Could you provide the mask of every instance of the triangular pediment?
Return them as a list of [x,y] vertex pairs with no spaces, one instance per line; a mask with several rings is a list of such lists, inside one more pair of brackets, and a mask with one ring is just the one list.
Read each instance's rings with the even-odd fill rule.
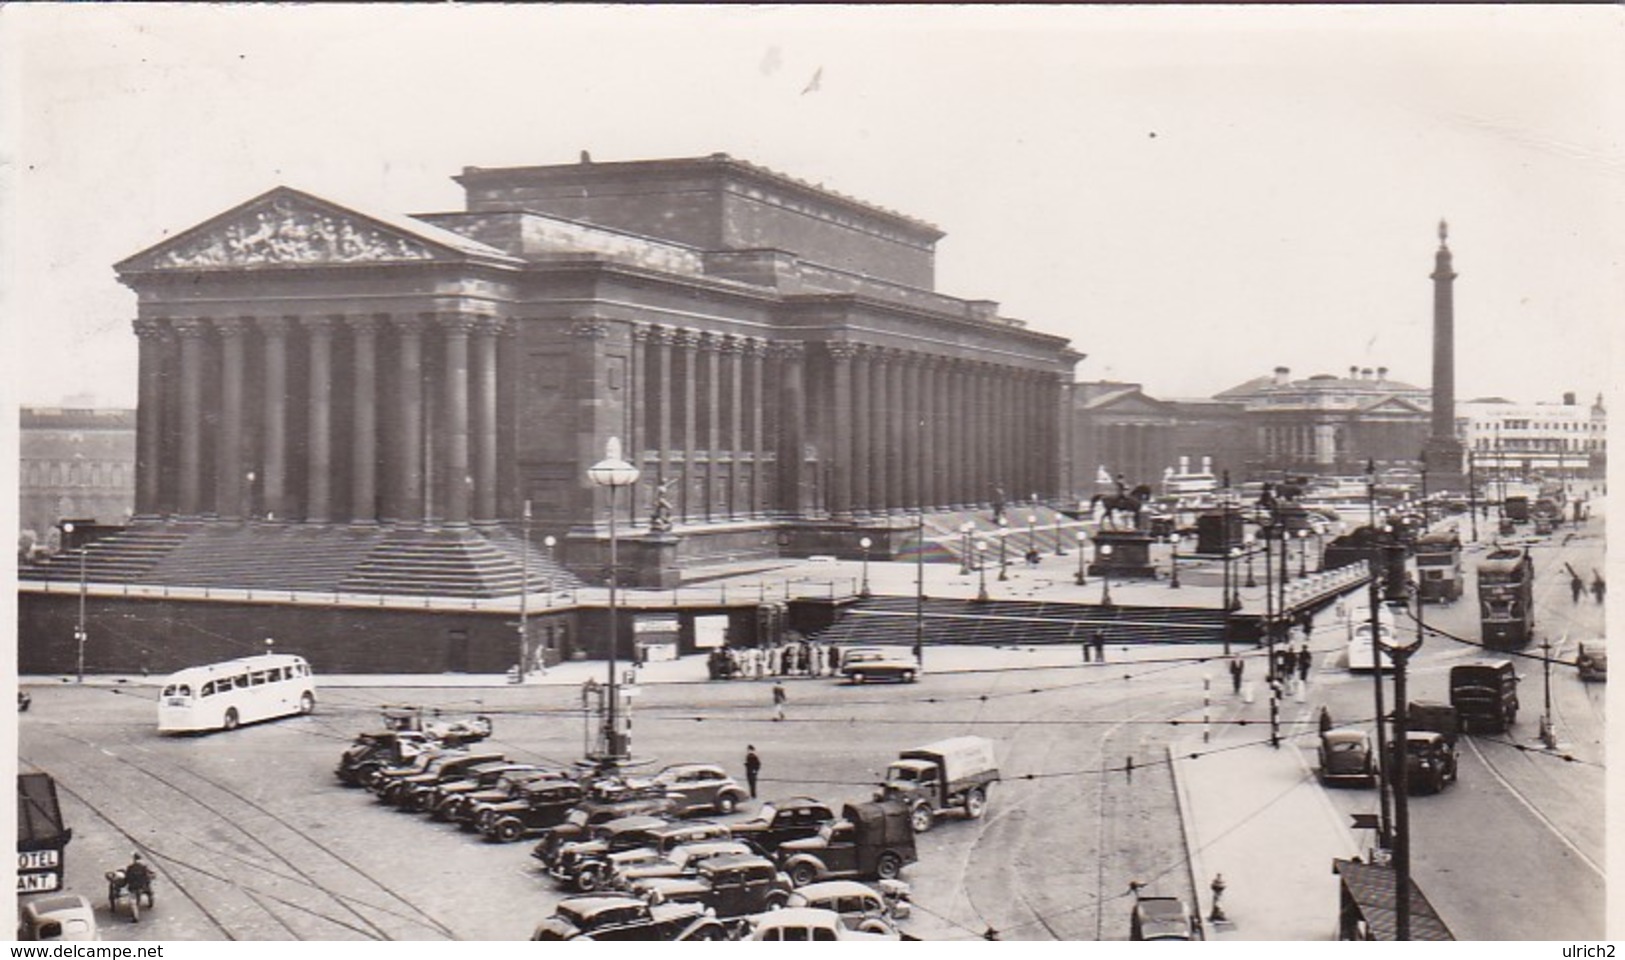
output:
[[402,224],[363,214],[291,188],[279,187],[194,227],[117,265],[119,272],[426,261],[500,252],[469,240],[427,224]]
[[1400,396],[1390,395],[1375,400],[1365,405],[1360,409],[1365,413],[1412,414],[1422,414],[1430,411],[1416,403]]
[[1167,403],[1148,396],[1136,388],[1126,388],[1093,398],[1086,404],[1087,411],[1092,414],[1110,414],[1116,416],[1169,416],[1173,412]]

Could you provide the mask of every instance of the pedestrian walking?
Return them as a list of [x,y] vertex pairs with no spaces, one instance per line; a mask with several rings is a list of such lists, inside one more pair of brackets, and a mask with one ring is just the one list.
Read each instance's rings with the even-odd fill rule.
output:
[[1092,638],[1086,636],[1081,645],[1083,662],[1088,665],[1092,660]]
[[1233,656],[1229,663],[1229,671],[1232,679],[1233,693],[1240,695],[1245,666],[1243,659],[1239,656]]
[[776,680],[772,688],[772,696],[775,714],[774,721],[781,721],[785,719],[786,693],[782,681]]
[[1279,651],[1280,663],[1277,675],[1284,680],[1289,679],[1296,671],[1297,660],[1296,653],[1289,644]]
[[1312,666],[1312,658],[1308,644],[1304,643],[1299,650],[1297,663],[1299,678],[1301,682],[1306,682]]
[[761,765],[761,761],[754,745],[748,745],[744,763],[749,792],[752,799],[757,798],[757,783]]
[[1604,603],[1605,595],[1605,582],[1598,572],[1594,571],[1594,578],[1591,585],[1591,589],[1597,603],[1600,604]]
[[840,650],[838,646],[831,644],[828,649],[828,654],[827,658],[829,675],[833,677],[838,674],[840,662]]
[[1333,728],[1333,722],[1327,706],[1323,705],[1319,710],[1318,724],[1319,732],[1323,735]]
[[1572,602],[1576,605],[1585,592],[1585,585],[1583,580],[1576,574],[1571,574],[1571,585]]
[[1105,652],[1106,636],[1104,631],[1097,630],[1094,636],[1095,658],[1098,663],[1105,663]]

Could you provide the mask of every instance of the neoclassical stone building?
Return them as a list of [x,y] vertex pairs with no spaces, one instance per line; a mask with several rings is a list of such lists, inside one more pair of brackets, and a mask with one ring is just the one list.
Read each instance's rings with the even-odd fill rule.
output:
[[586,478],[613,436],[642,474],[635,491],[619,498],[621,529],[642,582],[671,582],[680,565],[779,554],[848,552],[860,527],[886,549],[915,513],[1061,494],[1066,394],[1078,356],[1065,341],[999,315],[997,304],[935,293],[934,247],[944,233],[928,224],[720,154],[700,158],[463,170],[466,211],[405,216],[370,213],[281,186],[117,264],[118,277],[137,294],[140,359],[135,524],[185,531],[223,525],[270,532],[292,525],[318,532],[304,542],[332,552],[329,579],[354,586],[368,563],[430,542],[468,552],[495,546],[508,563],[526,501],[534,537],[555,533],[566,563],[596,572],[608,517],[608,492]]

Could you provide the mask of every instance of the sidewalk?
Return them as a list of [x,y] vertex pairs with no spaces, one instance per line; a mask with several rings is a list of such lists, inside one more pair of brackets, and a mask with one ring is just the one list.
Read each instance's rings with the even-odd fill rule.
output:
[[[1223,723],[1208,744],[1198,736],[1171,745],[1170,752],[1192,872],[1208,939],[1245,941],[1336,940],[1339,902],[1339,881],[1330,868],[1332,859],[1356,856],[1358,848],[1349,823],[1333,806],[1315,777],[1317,739],[1313,720],[1314,680],[1312,676],[1304,704],[1287,697],[1280,706],[1282,736],[1278,750],[1268,744],[1268,691],[1261,691],[1250,705],[1235,698],[1216,711],[1216,716],[1257,721],[1244,726]],[[1222,874],[1224,922],[1210,922],[1213,878]],[[1322,643],[1316,651],[1318,666],[1331,654]]]

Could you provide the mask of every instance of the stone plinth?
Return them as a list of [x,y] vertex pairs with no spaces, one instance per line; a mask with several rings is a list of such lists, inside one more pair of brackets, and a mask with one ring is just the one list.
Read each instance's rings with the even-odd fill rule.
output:
[[1156,577],[1156,570],[1150,560],[1150,546],[1153,540],[1150,534],[1138,531],[1099,530],[1094,536],[1094,561],[1088,566],[1088,573],[1093,576],[1129,579],[1152,579]]

